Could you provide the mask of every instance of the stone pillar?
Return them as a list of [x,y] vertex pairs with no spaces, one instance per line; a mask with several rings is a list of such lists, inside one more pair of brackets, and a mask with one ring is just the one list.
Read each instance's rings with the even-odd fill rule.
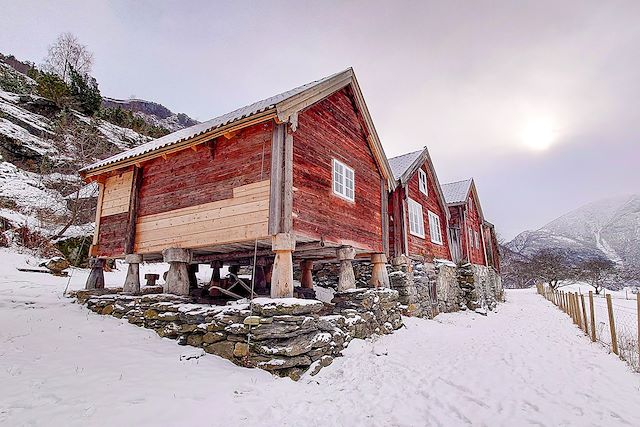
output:
[[408,257],[404,255],[400,255],[393,258],[392,257],[391,263],[395,270],[396,269],[402,269],[403,267],[407,269],[407,271],[411,271],[411,264]]
[[339,277],[337,291],[342,292],[356,287],[355,282],[355,278],[352,261],[355,257],[356,250],[351,247],[342,247],[337,250],[337,256],[340,263]]
[[170,267],[166,277],[166,292],[178,295],[189,295],[189,287],[190,283],[188,267],[191,260],[191,251],[187,249],[175,248],[170,248],[163,250],[163,261],[169,263]]
[[104,289],[105,286],[104,281],[104,274],[103,270],[105,265],[105,259],[101,258],[93,258],[89,260],[89,266],[91,270],[86,282],[85,289],[89,290],[96,289]]
[[256,262],[255,271],[254,277],[252,278],[255,288],[255,293],[262,295],[266,295],[268,292],[267,282],[265,274],[266,259],[262,258],[258,258]]
[[379,288],[390,288],[389,278],[386,266],[387,259],[385,254],[377,253],[379,254],[371,254],[372,271],[372,275],[369,283],[372,287]]
[[312,275],[313,265],[313,261],[309,260],[304,260],[300,262],[301,274],[301,284],[302,288],[313,289],[313,280]]
[[275,258],[272,270],[271,298],[284,298],[293,297],[293,268],[292,253],[295,249],[296,240],[294,235],[290,233],[280,233],[272,237],[272,249],[275,254]]
[[125,262],[129,264],[126,279],[123,288],[124,293],[136,294],[140,293],[140,284],[139,265],[143,260],[143,256],[139,254],[129,254],[125,256]]

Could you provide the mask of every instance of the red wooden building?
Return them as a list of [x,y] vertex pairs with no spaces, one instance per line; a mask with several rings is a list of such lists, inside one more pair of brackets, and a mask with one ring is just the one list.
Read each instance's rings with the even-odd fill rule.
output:
[[373,284],[387,285],[385,264],[388,250],[388,192],[394,188],[395,181],[353,71],[349,69],[342,72],[263,100],[200,124],[176,132],[96,163],[80,171],[86,181],[97,181],[100,189],[96,219],[96,230],[91,253],[95,258],[126,258],[130,265],[130,275],[135,284],[136,265],[143,260],[164,260],[171,265],[166,279],[168,291],[185,295],[190,290],[184,279],[193,264],[210,263],[217,269],[223,263],[230,265],[255,264],[254,283],[257,289],[269,289],[272,297],[287,297],[293,294],[292,261],[302,261],[304,286],[311,286],[311,263],[315,260],[341,260],[340,290],[355,286],[350,261],[356,257],[370,259],[374,264]]
[[447,227],[449,220],[449,211],[427,148],[399,156],[389,160],[397,185],[390,198],[390,246],[395,257],[403,255],[413,258],[422,258],[430,262],[436,259],[452,260]]
[[[450,213],[450,220],[449,225],[453,258],[455,262],[466,261],[479,265],[489,265],[488,260],[486,237],[491,235],[493,227],[488,227],[483,214],[474,179],[469,179],[441,185]],[[485,228],[491,228],[487,232]]]

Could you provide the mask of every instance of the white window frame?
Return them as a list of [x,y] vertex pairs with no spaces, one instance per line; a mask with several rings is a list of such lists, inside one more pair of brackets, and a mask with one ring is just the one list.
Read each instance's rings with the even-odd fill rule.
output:
[[479,238],[479,234],[478,232],[474,230],[474,236],[476,250],[480,248]]
[[354,170],[342,162],[336,159],[333,159],[332,164],[332,189],[334,194],[346,200],[353,202],[355,201],[355,174]]
[[471,248],[475,247],[474,246],[473,233],[473,229],[469,225],[468,230],[468,246]]
[[441,224],[440,217],[435,213],[431,211],[428,211],[429,225],[430,232],[431,242],[439,245],[443,245],[443,240]]
[[426,196],[428,196],[427,177],[427,175],[425,171],[421,168],[418,170],[419,190]]
[[424,225],[424,218],[423,214],[422,205],[410,198],[408,198],[408,206],[409,228],[410,234],[423,239],[425,238]]

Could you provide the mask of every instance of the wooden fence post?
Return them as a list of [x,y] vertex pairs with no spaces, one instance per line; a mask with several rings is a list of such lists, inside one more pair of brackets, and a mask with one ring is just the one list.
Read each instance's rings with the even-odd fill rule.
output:
[[582,309],[583,323],[583,329],[586,335],[589,335],[589,333],[587,321],[587,317],[585,303],[584,295],[580,294],[581,305]]
[[579,297],[577,292],[574,293],[575,306],[575,310],[577,322],[577,326],[581,329],[582,329],[582,321],[580,308]]
[[612,305],[611,295],[607,293],[606,298],[608,311],[610,331],[611,337],[611,344],[613,353],[619,355],[616,332],[615,327],[615,323]]
[[591,338],[592,342],[596,342],[595,315],[594,305],[593,298],[593,291],[589,291],[590,314],[590,326]]
[[575,325],[577,325],[578,322],[577,321],[575,305],[575,296],[573,292],[569,293],[570,301],[571,312],[572,320]]

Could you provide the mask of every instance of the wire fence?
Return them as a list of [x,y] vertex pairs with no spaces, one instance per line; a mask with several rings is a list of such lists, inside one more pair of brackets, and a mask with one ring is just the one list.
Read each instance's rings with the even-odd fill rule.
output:
[[587,295],[580,292],[571,292],[555,289],[542,285],[538,285],[537,290],[539,294],[565,312],[580,329],[594,342],[599,342],[629,364],[634,371],[640,372],[640,293],[630,294],[626,291],[624,295],[608,293],[604,295],[596,295],[590,290]]

